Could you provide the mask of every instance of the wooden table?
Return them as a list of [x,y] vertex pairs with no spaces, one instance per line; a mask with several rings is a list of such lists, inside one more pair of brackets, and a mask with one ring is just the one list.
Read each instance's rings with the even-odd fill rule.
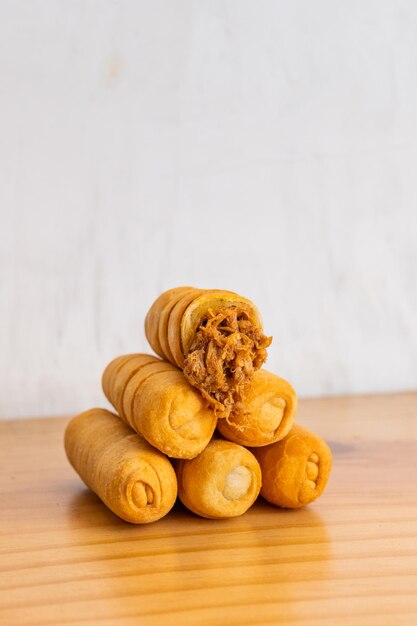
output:
[[305,624],[311,626],[322,624],[403,624],[409,626],[417,623],[417,392],[404,394],[307,400],[300,402],[299,422],[328,438],[334,453],[334,470],[327,490],[320,500],[301,511],[279,511],[261,500],[244,516],[229,521],[209,521],[197,518],[178,505],[169,516],[149,526],[134,526],[121,522],[84,487],[65,459],[62,442],[66,418],[7,421],[0,423],[0,459],[1,467],[0,624],[5,625],[144,625]]

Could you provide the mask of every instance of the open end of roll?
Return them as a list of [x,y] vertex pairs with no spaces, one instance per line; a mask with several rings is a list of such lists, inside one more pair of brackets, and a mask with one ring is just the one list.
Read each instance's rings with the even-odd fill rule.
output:
[[317,496],[317,484],[320,470],[319,467],[320,460],[318,454],[314,452],[312,452],[307,460],[305,472],[305,477],[300,489],[299,498],[300,503],[305,504],[314,500]]
[[240,465],[235,468],[226,475],[223,493],[225,498],[232,501],[241,499],[246,495],[250,487],[252,480],[252,472],[247,467]]
[[267,356],[266,349],[270,344],[272,339],[265,336],[259,326],[254,323],[249,314],[243,307],[232,306],[221,310],[217,314],[210,310],[209,315],[201,324],[191,345],[184,367],[184,373],[189,383],[198,388],[214,408],[218,418],[228,418],[234,404],[242,398],[245,386],[250,380],[255,370],[259,369],[265,361]]
[[273,397],[270,401],[265,403],[261,408],[258,415],[258,425],[260,429],[266,436],[274,433],[279,429],[286,410],[286,403],[284,399],[280,397]]
[[154,503],[154,493],[152,488],[148,484],[141,481],[136,481],[132,488],[131,495],[132,502],[136,507],[141,508],[145,507]]

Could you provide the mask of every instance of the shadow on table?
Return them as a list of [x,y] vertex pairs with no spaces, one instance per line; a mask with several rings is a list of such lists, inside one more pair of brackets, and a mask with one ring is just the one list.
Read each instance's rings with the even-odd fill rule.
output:
[[258,615],[259,607],[262,607],[262,619],[273,620],[285,612],[289,622],[297,616],[297,604],[305,586],[314,586],[331,577],[330,565],[331,545],[326,524],[314,507],[293,511],[277,509],[261,499],[243,516],[226,520],[205,520],[191,513],[178,501],[168,516],[155,523],[144,525],[132,525],[120,520],[87,488],[76,493],[68,504],[68,525],[76,543],[87,545],[91,561],[90,574],[95,580],[96,587],[105,581],[106,594],[111,590],[114,610],[122,610],[123,597],[127,594],[137,599],[137,616],[145,615],[145,609],[152,613],[154,600],[162,594],[169,607],[179,592],[184,599],[184,612],[189,604],[195,609],[201,606],[215,618],[218,614],[247,624]]

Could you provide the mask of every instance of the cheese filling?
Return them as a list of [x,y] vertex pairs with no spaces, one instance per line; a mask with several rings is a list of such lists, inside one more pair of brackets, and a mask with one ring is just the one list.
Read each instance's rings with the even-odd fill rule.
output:
[[224,497],[229,500],[238,500],[244,497],[247,493],[250,487],[252,480],[252,472],[247,467],[240,465],[235,468],[226,475],[223,492]]

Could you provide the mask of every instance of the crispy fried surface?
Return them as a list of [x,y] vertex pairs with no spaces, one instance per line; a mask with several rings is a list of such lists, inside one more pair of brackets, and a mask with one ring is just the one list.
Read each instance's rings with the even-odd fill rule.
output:
[[264,335],[259,327],[250,318],[248,312],[235,306],[220,310],[217,314],[210,310],[208,318],[202,322],[197,332],[185,362],[184,373],[189,383],[198,388],[214,408],[217,417],[223,417],[228,418],[235,402],[241,400],[246,386],[250,380],[254,372],[261,367],[267,356],[266,349],[273,339]]

